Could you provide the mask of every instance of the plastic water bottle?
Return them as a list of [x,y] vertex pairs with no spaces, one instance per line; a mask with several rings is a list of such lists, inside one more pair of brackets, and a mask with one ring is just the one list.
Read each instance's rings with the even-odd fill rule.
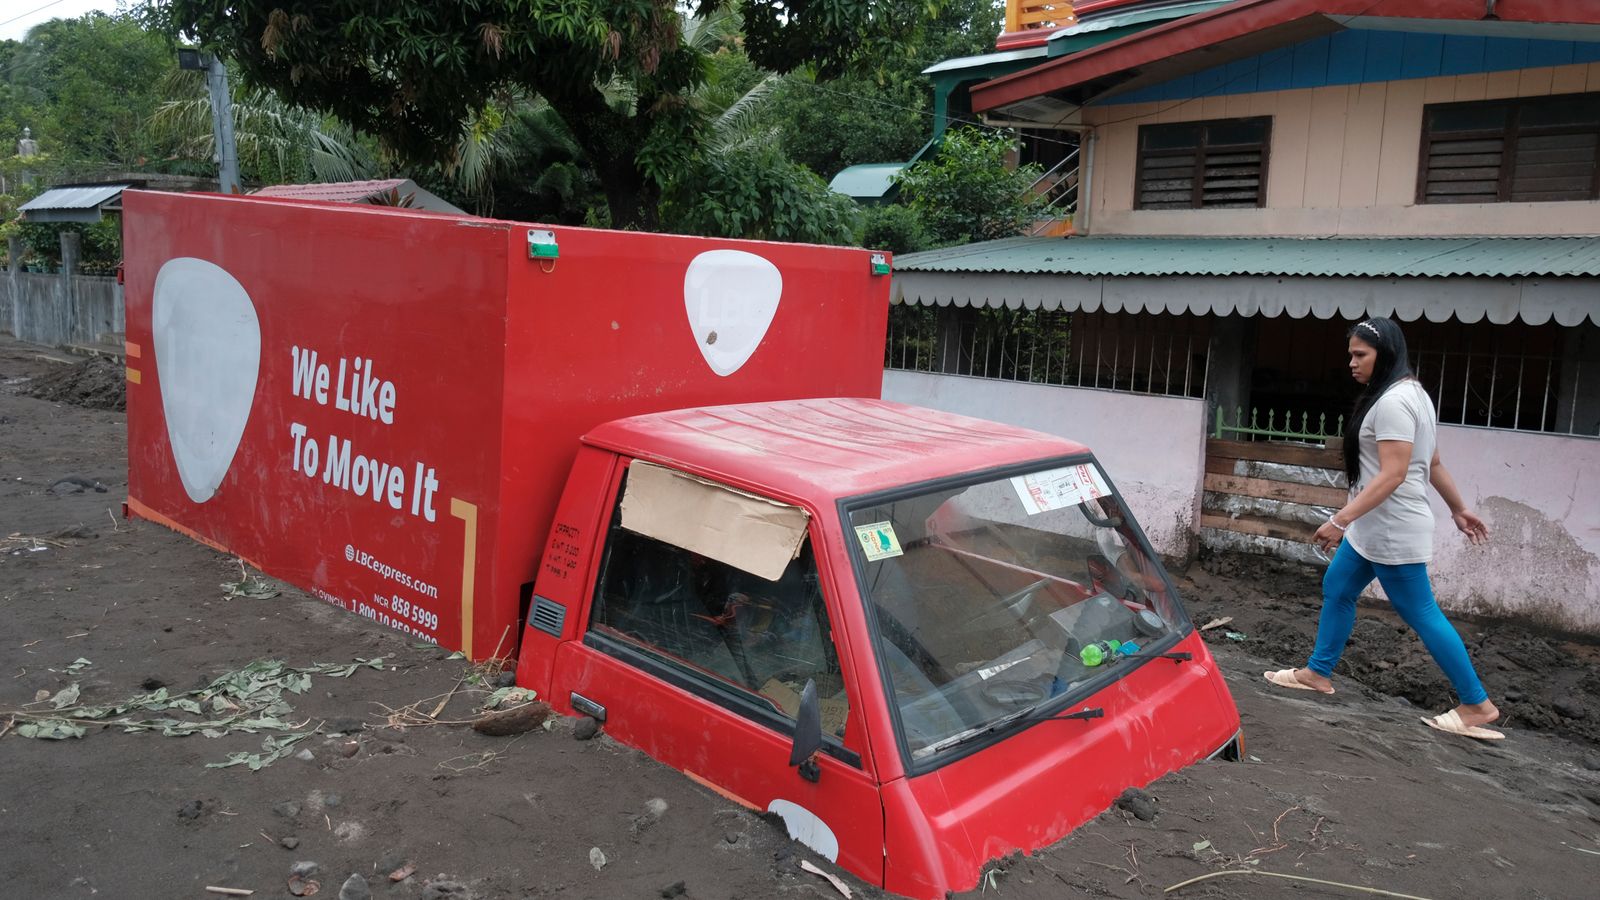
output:
[[1089,644],[1081,649],[1079,654],[1080,660],[1086,667],[1093,667],[1098,666],[1115,657],[1122,647],[1122,642],[1113,639]]

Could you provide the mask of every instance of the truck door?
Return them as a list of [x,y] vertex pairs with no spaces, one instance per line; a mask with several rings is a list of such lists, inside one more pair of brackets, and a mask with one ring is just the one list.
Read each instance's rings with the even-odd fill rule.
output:
[[[883,861],[882,811],[860,711],[853,707],[848,660],[841,661],[832,623],[839,621],[819,578],[809,515],[797,506],[769,500],[636,460],[617,477],[617,501],[610,514],[580,641],[565,641],[556,654],[552,701],[581,711],[602,708],[606,732],[742,804],[781,815],[793,836],[824,856],[881,884]],[[800,694],[809,680],[820,698],[824,745],[811,766],[789,766]]]

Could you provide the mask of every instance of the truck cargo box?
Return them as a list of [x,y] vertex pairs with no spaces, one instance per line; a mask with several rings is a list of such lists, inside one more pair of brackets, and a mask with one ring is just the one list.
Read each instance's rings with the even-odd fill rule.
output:
[[124,195],[130,511],[220,548],[339,607],[476,658],[514,653],[532,583],[541,567],[554,578],[572,561],[546,549],[547,529],[582,433],[609,419],[682,407],[827,396],[876,397],[880,391],[889,281],[865,250],[552,227],[403,210],[217,196],[130,191]]

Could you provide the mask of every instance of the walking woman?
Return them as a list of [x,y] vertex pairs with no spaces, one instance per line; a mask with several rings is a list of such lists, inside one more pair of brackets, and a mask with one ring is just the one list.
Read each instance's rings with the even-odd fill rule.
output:
[[1410,370],[1405,341],[1398,325],[1388,318],[1375,318],[1357,324],[1348,331],[1349,368],[1354,379],[1365,386],[1346,429],[1343,455],[1352,498],[1316,531],[1313,541],[1324,550],[1337,548],[1323,580],[1324,599],[1314,649],[1306,667],[1264,673],[1267,680],[1280,687],[1334,693],[1330,678],[1353,630],[1358,596],[1376,577],[1399,615],[1417,634],[1452,684],[1461,705],[1440,715],[1423,718],[1423,722],[1438,730],[1484,740],[1501,740],[1502,733],[1484,727],[1500,715],[1476,675],[1462,640],[1437,606],[1426,569],[1433,550],[1434,517],[1426,493],[1430,482],[1446,504],[1458,529],[1475,545],[1488,539],[1488,526],[1468,508],[1436,449],[1437,417],[1431,400]]

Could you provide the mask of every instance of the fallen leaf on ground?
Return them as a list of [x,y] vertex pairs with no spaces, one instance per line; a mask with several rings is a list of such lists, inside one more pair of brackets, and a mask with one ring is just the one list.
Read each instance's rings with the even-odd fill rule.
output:
[[400,882],[411,876],[415,871],[416,867],[414,863],[408,861],[400,867],[389,873],[388,877],[391,882]]
[[302,897],[315,895],[320,890],[320,882],[297,875],[292,875],[288,880],[288,889],[291,894],[298,897]]
[[1205,624],[1201,626],[1201,631],[1206,631],[1229,624],[1233,621],[1232,615],[1219,618],[1213,618]]

